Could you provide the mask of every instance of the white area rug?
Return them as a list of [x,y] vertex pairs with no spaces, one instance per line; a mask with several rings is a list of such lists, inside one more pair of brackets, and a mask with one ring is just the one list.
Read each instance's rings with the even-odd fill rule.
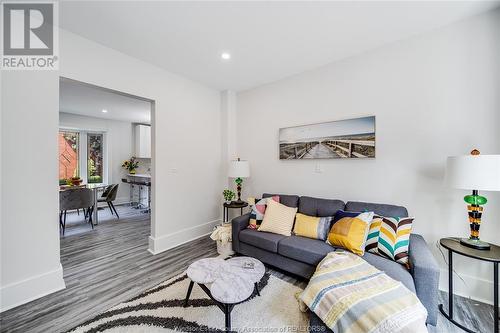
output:
[[[184,300],[189,283],[187,276],[183,274],[168,280],[154,288],[95,317],[72,330],[71,332],[146,332],[150,333],[175,331],[190,332],[224,332],[224,314],[205,293],[199,286],[195,284],[187,308],[183,307]],[[294,295],[302,289],[280,279],[266,274],[259,285],[260,297],[254,293],[249,300],[235,306],[231,314],[232,330],[243,332],[306,332],[308,327],[308,316],[300,311]]]

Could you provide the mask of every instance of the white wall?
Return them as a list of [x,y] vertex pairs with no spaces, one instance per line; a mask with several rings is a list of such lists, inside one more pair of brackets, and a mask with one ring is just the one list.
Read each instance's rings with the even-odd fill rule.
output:
[[[446,156],[465,154],[476,147],[486,154],[500,154],[500,14],[500,10],[492,12],[419,36],[271,84],[238,94],[237,119],[238,138],[237,149],[240,156],[250,161],[252,175],[246,184],[246,195],[259,195],[265,191],[374,202],[399,204],[408,207],[410,214],[416,217],[414,231],[424,235],[444,269],[444,264],[434,244],[443,236],[468,236],[465,204],[461,198],[467,192],[448,189],[442,186]],[[357,117],[376,114],[376,160],[316,160],[282,161],[278,160],[278,128]],[[492,265],[480,265],[470,259],[456,258],[457,270],[466,281],[466,285],[456,278],[457,292],[492,302]],[[499,244],[500,226],[500,194],[486,193],[491,202],[485,206],[481,236],[485,240]],[[315,173],[316,164],[321,165],[322,173]],[[442,280],[446,281],[445,269]]]
[[153,151],[152,226],[149,251],[157,253],[209,232],[220,219],[221,148],[220,96],[219,92],[65,31],[60,31],[60,72],[2,72],[2,167],[1,294],[1,310],[6,309],[64,286],[59,257],[57,163],[58,101],[59,75],[73,79],[147,98],[155,101],[153,116]]
[[[224,176],[221,189],[229,189],[233,190],[235,194],[237,193],[236,186],[234,179],[227,177],[228,171],[229,161],[237,159],[239,157],[237,149],[237,139],[238,139],[236,122],[237,120],[237,96],[235,92],[230,90],[221,92],[221,107],[222,129],[222,162],[223,160],[222,171]],[[240,209],[228,209],[228,221],[235,217],[240,215]],[[250,212],[250,207],[248,207],[243,209],[243,213]],[[220,204],[223,204],[224,200],[220,192]],[[242,196],[242,200],[246,200],[246,198]],[[245,181],[243,186],[246,186]]]
[[104,167],[108,175],[107,184],[119,184],[119,188],[115,204],[125,203],[130,201],[130,190],[129,185],[122,183],[121,179],[127,174],[126,170],[122,168],[122,162],[134,155],[133,126],[131,122],[107,119],[84,116],[62,112],[59,112],[59,123],[60,127],[75,128],[84,130],[105,131],[105,148],[106,162]]
[[[154,100],[153,125],[152,138],[154,147],[153,158],[155,164],[152,169],[153,228],[150,243],[150,251],[157,253],[210,231],[220,217],[218,202],[219,185],[222,175],[220,171],[221,160],[220,93],[217,91],[165,71],[161,69],[65,31],[61,31],[61,72],[62,76]],[[204,168],[199,168],[202,160]],[[185,179],[191,179],[186,184]]]
[[39,297],[65,287],[59,257],[58,197],[58,156],[57,152],[58,110],[58,77],[56,72],[13,72],[7,71],[2,73],[2,96],[1,105],[2,121],[0,130],[2,147],[1,188],[1,242],[0,309],[3,310]]
[[[61,31],[61,75],[77,80],[147,98],[155,101],[153,116],[154,165],[152,169],[153,181],[152,193],[153,221],[152,235],[150,241],[150,251],[157,253],[210,231],[220,217],[218,194],[222,175],[220,171],[221,160],[220,96],[219,92],[188,80],[70,33]],[[199,168],[202,160],[204,168]]]

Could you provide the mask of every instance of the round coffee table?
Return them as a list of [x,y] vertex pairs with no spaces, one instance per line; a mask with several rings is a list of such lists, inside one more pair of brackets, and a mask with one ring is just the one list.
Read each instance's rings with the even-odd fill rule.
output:
[[225,314],[225,325],[228,332],[231,328],[231,322],[230,315],[234,305],[245,301],[251,296],[255,290],[257,295],[261,296],[258,287],[258,283],[264,275],[265,271],[264,265],[258,259],[247,257],[237,257],[226,260],[215,258],[207,258],[196,261],[189,266],[187,270],[187,274],[191,281],[189,285],[184,304],[184,307],[188,306],[189,299],[194,283],[197,283]]

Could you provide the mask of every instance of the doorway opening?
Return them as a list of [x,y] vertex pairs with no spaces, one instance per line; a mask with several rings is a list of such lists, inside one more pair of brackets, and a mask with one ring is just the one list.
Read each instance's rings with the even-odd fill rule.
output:
[[60,77],[59,124],[58,140],[59,150],[59,179],[61,254],[61,262],[63,263],[64,246],[84,238],[87,245],[95,239],[100,245],[103,241],[109,245],[115,235],[144,235],[144,243],[151,233],[152,187],[154,180],[154,153],[152,135],[154,101],[149,99],[67,78]]

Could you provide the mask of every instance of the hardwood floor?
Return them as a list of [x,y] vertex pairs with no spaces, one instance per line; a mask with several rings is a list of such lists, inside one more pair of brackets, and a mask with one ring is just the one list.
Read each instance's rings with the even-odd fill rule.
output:
[[[100,225],[92,232],[90,226],[79,222],[79,217],[71,216],[73,223],[68,223],[67,235],[61,238],[61,261],[64,269],[65,289],[0,314],[0,322],[1,332],[63,332],[109,308],[134,296],[185,270],[190,263],[199,258],[217,256],[215,243],[207,237],[201,238],[154,256],[147,252],[150,223],[149,216],[125,206],[121,206],[116,208],[121,217],[119,221],[109,214],[109,210],[100,211]],[[493,325],[493,311],[492,306],[473,301],[460,297],[456,297],[455,316],[464,323],[480,332],[491,332]],[[307,281],[292,276],[279,270],[268,268],[269,273],[304,288]],[[463,332],[439,315],[438,326],[429,332]],[[446,293],[440,293],[440,302],[446,304]]]
[[201,257],[211,257],[217,255],[215,243],[205,237],[154,256],[147,251],[150,228],[149,214],[141,214],[125,206],[116,206],[121,218],[117,220],[106,217],[106,209],[103,213],[99,224],[92,232],[89,225],[82,222],[78,227],[86,228],[90,231],[61,238],[61,261],[64,271],[65,289],[5,312],[1,314],[0,328],[2,332],[48,332],[63,332],[107,309],[136,295],[183,271],[194,260]]

